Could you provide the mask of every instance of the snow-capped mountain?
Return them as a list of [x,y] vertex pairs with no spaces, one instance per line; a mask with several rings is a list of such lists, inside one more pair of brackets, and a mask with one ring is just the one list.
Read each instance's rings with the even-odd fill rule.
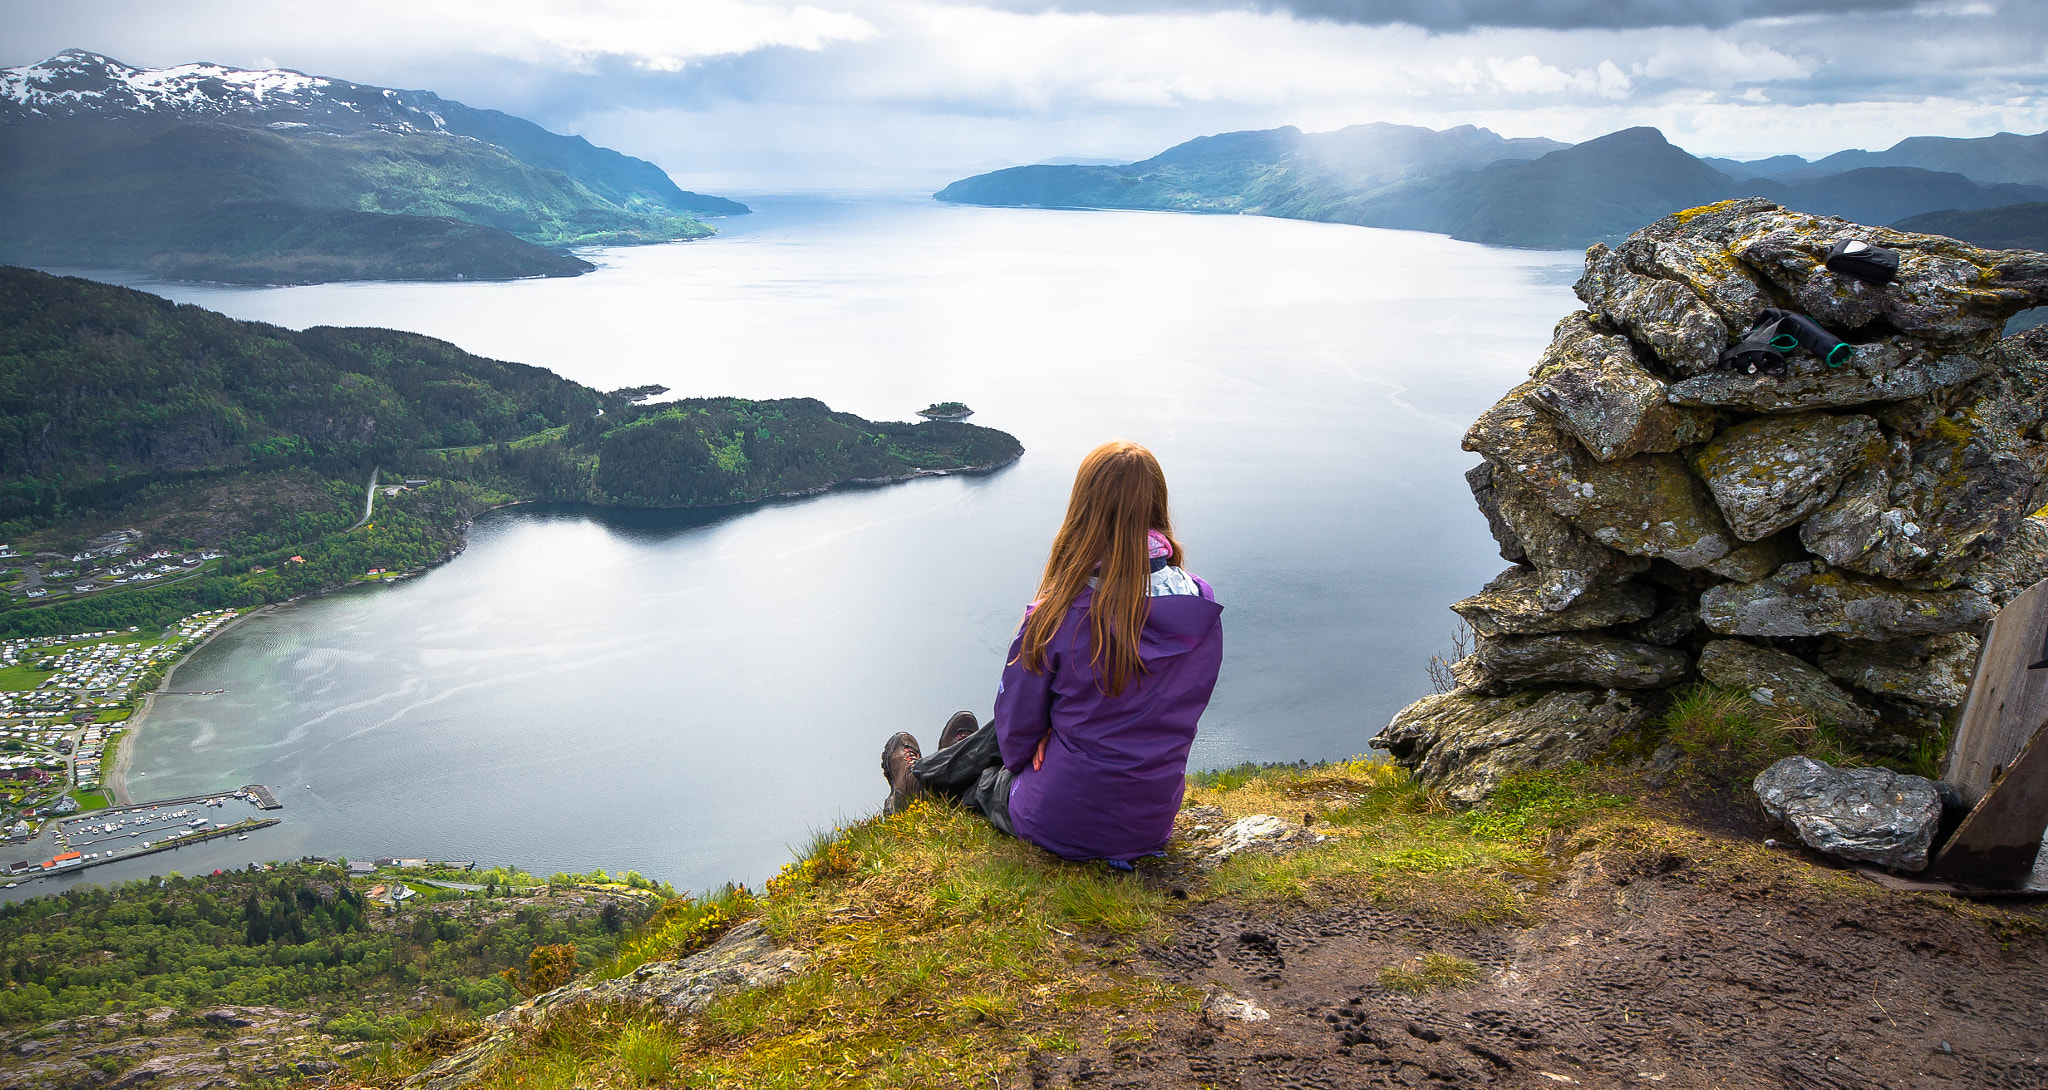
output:
[[244,70],[203,62],[153,69],[138,68],[87,50],[72,49],[32,64],[0,68],[0,113],[50,119],[93,117],[140,117],[268,120],[286,125],[327,120],[348,128],[371,127],[397,131],[448,131],[439,110],[440,98],[430,93],[379,88],[282,69]]
[[658,166],[498,111],[477,109],[427,91],[382,88],[284,69],[246,70],[208,63],[192,63],[154,69],[139,68],[88,50],[70,49],[36,63],[0,68],[0,123],[88,123],[98,120],[209,122],[264,128],[276,133],[347,133],[375,130],[399,134],[434,134],[480,140],[533,167],[564,172],[597,195],[624,208],[721,215],[742,214],[749,210],[740,203],[680,190]]
[[559,251],[573,247],[672,241],[713,233],[698,215],[746,213],[745,205],[681,190],[658,166],[498,111],[476,109],[426,91],[386,89],[282,69],[253,71],[200,62],[146,70],[86,50],[69,50],[39,62],[0,70],[0,263],[148,268],[169,275],[256,282],[571,275],[592,266]]

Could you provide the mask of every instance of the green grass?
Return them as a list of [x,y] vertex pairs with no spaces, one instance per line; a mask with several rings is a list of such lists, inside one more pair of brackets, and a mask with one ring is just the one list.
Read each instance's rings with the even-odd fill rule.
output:
[[1477,837],[1499,840],[1518,840],[1555,828],[1580,824],[1604,810],[1625,806],[1628,798],[1600,791],[1593,782],[1593,769],[1580,764],[1562,769],[1519,773],[1503,781],[1483,804],[1464,815],[1465,826]]
[[1421,994],[1463,986],[1477,980],[1480,968],[1469,960],[1451,955],[1431,952],[1397,965],[1384,967],[1379,974],[1380,985],[1390,990],[1416,994]]
[[0,690],[11,691],[32,691],[43,681],[52,676],[52,671],[41,670],[26,664],[0,668]]
[[110,777],[115,769],[119,746],[126,738],[126,731],[112,732],[104,741],[101,759],[101,775],[103,784]]
[[[1168,937],[1187,903],[1168,896],[1165,882],[1120,875],[1104,866],[1069,863],[995,832],[978,815],[926,800],[903,812],[824,833],[761,891],[733,886],[704,897],[673,899],[584,979],[613,978],[703,949],[741,920],[759,919],[778,940],[806,953],[805,968],[773,987],[721,997],[693,1019],[675,1023],[629,1008],[578,1007],[554,1012],[484,1074],[485,1088],[808,1087],[986,1086],[1013,1071],[1028,1048],[1059,1052],[1102,1032],[1142,1042],[1199,997],[1132,967],[1138,947]],[[1241,854],[1186,890],[1197,901],[1216,898],[1314,905],[1357,896],[1418,914],[1476,924],[1525,918],[1533,886],[1525,876],[1545,872],[1544,840],[1559,830],[1602,821],[1625,800],[1594,788],[1594,773],[1576,767],[1510,781],[1492,805],[1458,814],[1384,759],[1360,759],[1314,766],[1245,767],[1190,777],[1189,805],[1218,805],[1231,819],[1255,813],[1308,817],[1328,841],[1283,855]],[[387,1087],[445,1053],[395,1046],[353,1066],[358,1079]],[[1477,978],[1471,963],[1433,953],[1404,968],[1421,988],[1454,987]],[[1190,862],[1177,840],[1169,866]]]
[[1751,776],[1780,758],[1802,754],[1837,767],[1869,763],[1870,758],[1847,744],[1835,728],[1758,704],[1743,691],[1718,688],[1702,682],[1680,689],[1660,721],[1667,740],[1680,750],[1694,770],[1731,779]]
[[104,792],[96,791],[73,790],[71,794],[78,802],[82,811],[89,811],[107,808],[110,804],[110,799]]

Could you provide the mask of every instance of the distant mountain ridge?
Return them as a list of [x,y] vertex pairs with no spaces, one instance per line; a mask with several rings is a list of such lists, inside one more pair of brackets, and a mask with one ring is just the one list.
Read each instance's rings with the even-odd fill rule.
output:
[[1944,235],[1978,246],[1991,249],[2026,249],[2048,251],[2048,202],[2030,202],[1978,210],[1948,210],[1926,213],[1904,219],[1893,225],[1903,230]]
[[1568,145],[1544,139],[1507,140],[1486,129],[1464,126],[1442,131],[1380,123],[1309,135],[1294,127],[1219,134],[1187,141],[1146,160],[1125,165],[1037,165],[1009,168],[956,182],[937,193],[938,199],[963,203],[1116,208],[1261,214],[1310,219],[1345,220],[1348,205],[1362,196],[1422,175],[1478,166],[1508,158],[1530,159]]
[[[68,50],[44,61],[0,71],[0,261],[39,265],[138,266],[171,275],[213,275],[243,282],[307,282],[324,278],[438,279],[577,274],[594,266],[559,252],[562,247],[688,239],[713,233],[697,216],[746,213],[744,204],[681,190],[655,165],[497,111],[475,109],[428,92],[379,88],[285,70],[249,71],[205,63],[144,70],[84,50]],[[337,212],[402,218],[385,227]],[[379,250],[381,238],[404,239],[403,249]]]
[[[1512,140],[1469,126],[1443,131],[1375,124],[1317,135],[1290,128],[1219,134],[1185,142],[1151,159],[1121,167],[1019,167],[956,181],[934,195],[940,200],[995,205],[1119,208],[1255,214],[1437,232],[1462,240],[1507,246],[1573,248],[1615,239],[1672,211],[1734,197],[1763,196],[1800,210],[1880,224],[1939,209],[1981,209],[2048,199],[2048,187],[1993,181],[1913,165],[1868,165],[1860,158],[1829,157],[1845,169],[1825,170],[1793,155],[1747,163],[1702,160],[1673,145],[1656,128],[1630,128],[1573,146],[1545,140]],[[1995,155],[2014,172],[2035,146],[2048,153],[2048,133],[2039,138],[1948,141],[1885,156],[1938,164]]]

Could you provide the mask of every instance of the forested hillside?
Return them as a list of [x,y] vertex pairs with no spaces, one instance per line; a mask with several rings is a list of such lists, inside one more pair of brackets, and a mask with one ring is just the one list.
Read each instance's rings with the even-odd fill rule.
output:
[[[29,557],[46,550],[36,576],[77,560],[105,532],[133,527],[153,546],[227,554],[169,586],[115,588],[43,579],[44,594],[29,599],[19,577],[0,612],[0,633],[154,622],[197,609],[278,600],[385,569],[416,569],[456,550],[470,518],[490,505],[534,498],[644,507],[697,507],[821,490],[840,483],[994,466],[1016,458],[1022,447],[1007,433],[957,422],[873,423],[810,400],[689,399],[641,406],[632,391],[603,394],[541,368],[477,357],[441,340],[390,330],[317,327],[300,332],[247,322],[129,289],[0,266],[0,536]],[[362,520],[366,484],[375,469],[396,492],[378,495],[373,519]]]

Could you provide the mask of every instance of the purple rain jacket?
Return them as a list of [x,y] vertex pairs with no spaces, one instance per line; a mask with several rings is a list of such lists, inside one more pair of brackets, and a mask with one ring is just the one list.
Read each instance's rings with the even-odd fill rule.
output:
[[[1094,595],[1090,588],[1077,597],[1047,648],[1043,674],[1034,674],[1018,663],[1023,630],[1013,642],[995,704],[994,722],[1004,765],[1015,774],[1007,811],[1017,836],[1068,859],[1136,859],[1156,852],[1166,845],[1184,793],[1187,755],[1216,683],[1222,656],[1221,607],[1208,583],[1196,579],[1201,595],[1152,596],[1139,650],[1145,669],[1115,698],[1098,690],[1087,612]],[[1041,769],[1030,767],[1038,743],[1050,733]]]

